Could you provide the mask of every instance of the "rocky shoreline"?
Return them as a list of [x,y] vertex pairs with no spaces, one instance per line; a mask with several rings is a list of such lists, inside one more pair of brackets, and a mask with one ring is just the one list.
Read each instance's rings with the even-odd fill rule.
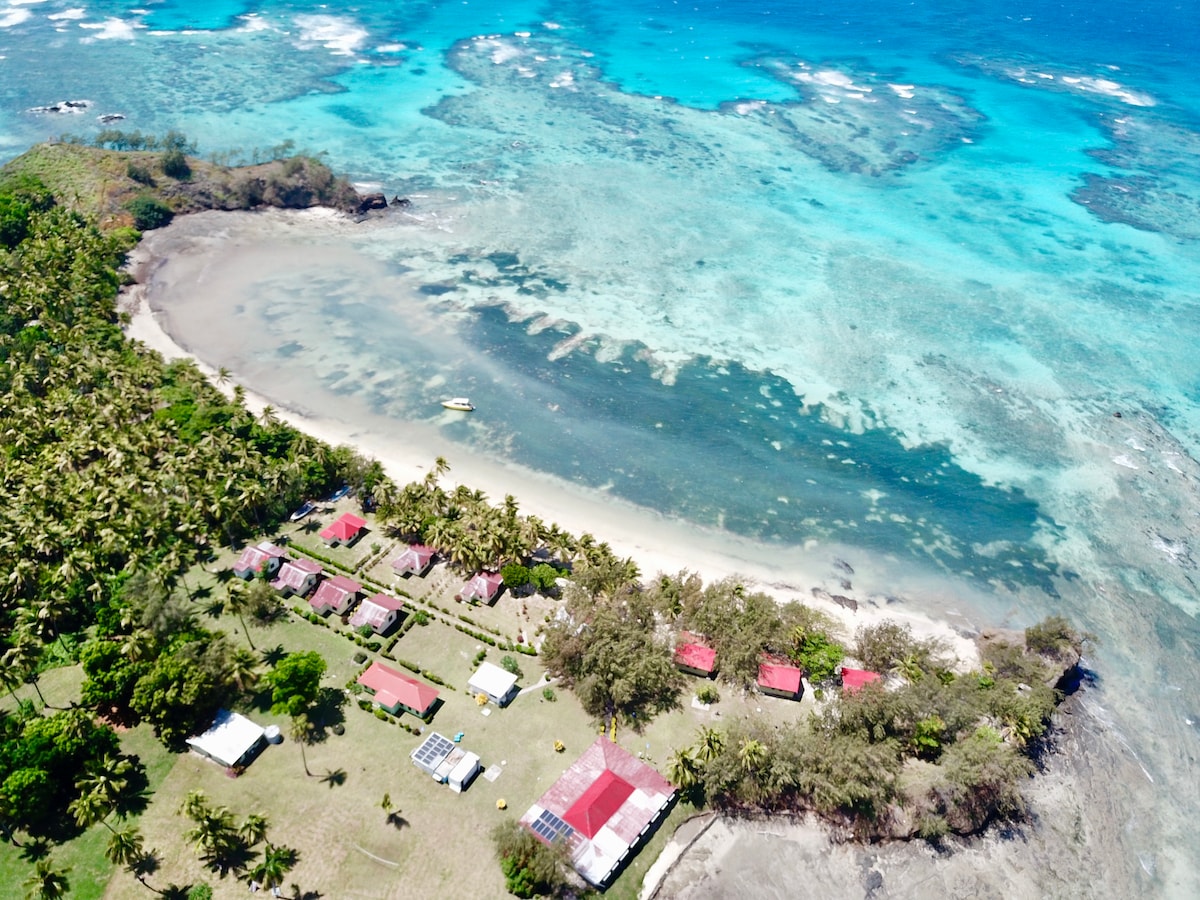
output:
[[1024,790],[1029,808],[1028,819],[967,838],[951,837],[934,844],[921,841],[895,841],[867,844],[844,841],[819,819],[717,817],[697,835],[697,827],[683,826],[661,858],[674,861],[656,869],[643,886],[641,900],[732,900],[743,897],[767,900],[813,896],[883,900],[914,897],[970,897],[974,898],[1174,896],[1178,894],[1156,880],[1153,861],[1129,856],[1123,834],[1137,824],[1127,810],[1124,785],[1146,776],[1137,760],[1108,726],[1084,689],[1058,707],[1052,739]]

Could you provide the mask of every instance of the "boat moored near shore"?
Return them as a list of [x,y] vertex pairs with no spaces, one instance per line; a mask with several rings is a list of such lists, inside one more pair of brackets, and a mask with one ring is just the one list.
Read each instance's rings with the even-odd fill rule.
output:
[[468,398],[460,397],[443,400],[440,404],[447,409],[469,412],[474,411],[475,407]]

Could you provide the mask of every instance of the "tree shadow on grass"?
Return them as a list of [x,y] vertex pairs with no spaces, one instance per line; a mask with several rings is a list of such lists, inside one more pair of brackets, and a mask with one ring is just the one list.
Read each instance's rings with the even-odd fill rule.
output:
[[52,845],[49,840],[42,838],[35,838],[37,839],[27,840],[21,847],[21,857],[31,862],[36,862],[47,857],[51,850]]
[[219,618],[225,612],[225,604],[223,600],[216,600],[203,607],[202,613],[213,619]]
[[342,690],[330,687],[322,687],[309,714],[309,719],[315,725],[312,743],[320,743],[328,738],[328,730],[345,723],[345,717],[343,709],[348,700]]
[[322,783],[326,783],[331,789],[340,786],[344,785],[347,779],[347,772],[340,768],[329,771],[319,779]]
[[136,755],[127,757],[133,766],[127,777],[127,785],[114,806],[115,813],[122,818],[142,813],[147,808],[152,793],[145,767]]
[[389,812],[386,821],[389,826],[399,831],[410,826],[410,822],[397,812]]
[[287,655],[282,643],[272,648],[261,651],[261,656],[265,664],[275,668]]

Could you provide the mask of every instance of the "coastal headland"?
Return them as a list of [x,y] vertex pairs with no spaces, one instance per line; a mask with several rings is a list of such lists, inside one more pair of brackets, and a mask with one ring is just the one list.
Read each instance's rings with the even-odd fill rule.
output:
[[[967,620],[951,622],[910,607],[886,586],[887,566],[872,569],[870,561],[842,559],[839,547],[812,546],[785,553],[671,520],[475,454],[456,455],[454,447],[430,429],[413,428],[407,443],[400,444],[353,421],[292,408],[282,399],[255,392],[253,384],[234,387],[228,376],[189,349],[190,331],[177,327],[155,307],[156,292],[173,291],[204,280],[198,276],[219,266],[220,247],[206,246],[207,255],[183,252],[174,244],[177,225],[149,233],[130,255],[130,280],[120,304],[126,335],[169,359],[187,359],[230,396],[243,398],[251,412],[264,415],[270,410],[294,427],[333,446],[348,444],[379,461],[398,484],[428,476],[430,460],[443,456],[452,464],[455,480],[493,496],[517,496],[523,511],[571,530],[599,534],[620,555],[629,557],[645,575],[696,572],[707,580],[736,579],[783,602],[798,599],[821,610],[849,632],[887,620],[900,621],[920,640],[933,639],[945,646],[954,658],[953,672],[974,672],[980,667],[979,626]],[[722,896],[706,887],[702,856],[707,853],[720,871],[722,856],[738,839],[738,824],[723,822],[713,826],[685,852],[658,887],[659,896]],[[907,875],[890,851],[881,851],[864,870],[861,859],[843,873],[848,889],[862,887],[865,896],[887,896],[882,887],[902,893],[907,877],[923,880],[931,876],[914,865]],[[305,212],[202,212],[179,221],[195,234],[217,234],[229,230],[229,217],[294,217],[332,227],[349,227],[339,213],[318,209]],[[1066,840],[1058,822],[1041,833],[1033,822],[1027,840]],[[1024,868],[1027,859],[1020,857],[1021,876],[1006,874],[1001,881],[1014,886],[1039,883]],[[1056,791],[1070,793],[1068,765],[1057,770]],[[798,845],[815,838],[810,830],[783,837]],[[129,201],[121,201],[109,213],[118,219]],[[970,859],[971,844],[963,844],[959,860]],[[670,878],[684,879],[685,884],[670,888]],[[218,317],[209,317],[212,329],[222,327]],[[782,832],[773,824],[766,829],[777,838]],[[890,864],[895,881],[881,874]],[[1072,894],[1069,885],[1061,885],[1063,896]],[[700,841],[717,840],[716,849]],[[754,853],[734,854],[753,860]],[[961,884],[962,874],[948,876]],[[735,884],[722,875],[722,885]],[[191,211],[184,202],[178,211]]]

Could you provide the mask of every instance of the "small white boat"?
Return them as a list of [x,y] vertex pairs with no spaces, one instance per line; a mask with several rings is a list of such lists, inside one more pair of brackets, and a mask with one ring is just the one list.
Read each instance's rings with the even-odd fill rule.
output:
[[290,521],[295,522],[300,521],[316,509],[316,505],[311,501],[306,501],[290,515]]
[[468,398],[457,397],[441,401],[441,405],[446,409],[462,411],[473,411],[475,408]]

